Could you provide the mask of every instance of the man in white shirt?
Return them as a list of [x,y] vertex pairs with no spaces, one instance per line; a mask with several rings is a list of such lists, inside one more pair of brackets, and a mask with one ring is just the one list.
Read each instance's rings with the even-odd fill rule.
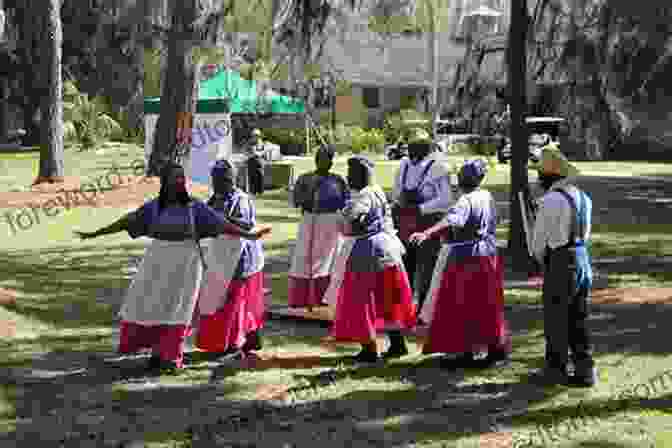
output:
[[[591,225],[592,203],[588,195],[569,182],[568,178],[578,175],[578,170],[571,165],[555,144],[544,147],[539,165],[539,182],[546,192],[542,198],[535,222],[531,251],[533,255],[544,267],[543,303],[544,309],[544,328],[546,343],[546,367],[532,377],[546,384],[564,384],[585,387],[592,387],[597,382],[597,372],[591,352],[589,332],[587,327],[588,309],[588,298],[592,285],[592,269],[586,244],[590,236]],[[574,376],[568,376],[569,351],[575,368]]]
[[393,212],[399,237],[407,250],[403,261],[420,311],[429,291],[434,268],[440,249],[439,239],[428,241],[420,247],[409,242],[409,238],[413,233],[425,231],[440,221],[454,203],[450,180],[450,173],[441,159],[441,154],[432,151],[433,141],[429,133],[419,127],[409,130],[408,146],[409,156],[402,159],[396,175],[393,189],[390,199],[393,204]]

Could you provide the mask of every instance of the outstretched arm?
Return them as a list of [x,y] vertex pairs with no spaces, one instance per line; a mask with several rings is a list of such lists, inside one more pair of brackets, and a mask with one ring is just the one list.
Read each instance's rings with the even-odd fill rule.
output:
[[253,229],[247,230],[232,223],[228,221],[222,221],[218,226],[218,234],[227,234],[242,237],[242,238],[254,240],[262,238],[265,235],[271,232],[271,225],[263,225]]
[[89,239],[94,238],[105,235],[117,233],[128,230],[129,226],[129,216],[125,215],[113,223],[105,227],[99,229],[93,232],[83,232],[77,231],[74,233],[82,239]]

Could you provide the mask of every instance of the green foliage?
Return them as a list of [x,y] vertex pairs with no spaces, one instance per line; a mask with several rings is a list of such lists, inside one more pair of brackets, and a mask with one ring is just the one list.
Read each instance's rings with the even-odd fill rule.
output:
[[[390,114],[385,118],[383,131],[385,136],[385,140],[390,143],[395,143],[412,127],[420,127],[431,133],[431,116],[428,114],[421,113],[411,109],[405,109],[396,114]],[[408,123],[413,120],[426,120],[426,123]]]
[[144,49],[144,78],[143,91],[145,97],[159,97],[161,94],[161,51],[158,49]]
[[80,143],[84,149],[91,149],[103,140],[122,136],[124,132],[120,124],[108,113],[109,108],[105,100],[101,96],[90,99],[88,95],[81,93],[73,81],[66,81],[63,86],[64,128],[64,135],[67,141]]

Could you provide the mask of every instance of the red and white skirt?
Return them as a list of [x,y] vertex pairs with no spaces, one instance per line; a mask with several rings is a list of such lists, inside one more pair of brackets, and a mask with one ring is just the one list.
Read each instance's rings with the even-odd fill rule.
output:
[[423,354],[440,353],[455,354],[475,352],[496,348],[509,351],[510,345],[510,338],[504,314],[503,271],[503,264],[500,256],[475,256],[447,262],[442,266],[437,265],[437,269],[444,269],[440,275],[438,288],[433,291],[434,296],[424,306],[432,306],[431,322],[427,338],[423,347]]

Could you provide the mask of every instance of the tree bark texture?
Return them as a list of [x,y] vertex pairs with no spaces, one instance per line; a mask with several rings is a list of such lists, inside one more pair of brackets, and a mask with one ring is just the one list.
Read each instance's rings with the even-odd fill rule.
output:
[[63,36],[60,12],[61,0],[49,0],[40,3],[44,26],[42,37],[42,53],[44,57],[41,66],[44,76],[45,87],[41,105],[42,116],[41,123],[41,144],[38,180],[57,181],[62,181],[64,174],[64,154],[62,80],[62,44]]
[[524,124],[527,105],[526,96],[526,64],[527,0],[511,0],[511,24],[509,32],[509,53],[510,57],[508,66],[509,72],[508,76],[511,111],[511,142],[512,146],[510,216],[509,239],[508,246],[512,256],[515,270],[521,272],[530,269],[529,256],[518,195],[519,191],[524,191],[528,185],[527,165],[528,157],[528,132]]
[[171,0],[171,27],[168,38],[168,50],[165,80],[162,86],[161,108],[155,131],[155,137],[147,173],[150,177],[158,175],[162,166],[166,163],[177,160],[177,119],[178,113],[190,113],[195,114],[196,98],[194,98],[195,88],[193,84],[199,82],[192,59],[192,53],[194,46],[194,33],[190,25],[196,20],[198,12],[198,0]]

